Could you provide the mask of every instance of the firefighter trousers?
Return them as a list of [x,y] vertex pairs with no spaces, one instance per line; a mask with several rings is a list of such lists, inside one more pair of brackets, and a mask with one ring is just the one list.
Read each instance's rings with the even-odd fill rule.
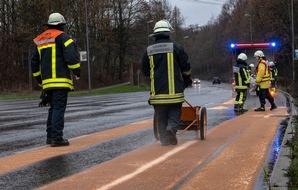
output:
[[242,108],[246,100],[247,96],[247,89],[236,89],[236,97],[234,103],[234,107],[237,107],[239,104]]
[[274,99],[271,94],[270,95],[269,89],[260,89],[259,94],[259,98],[261,106],[261,107],[265,107],[266,102],[266,98],[270,103],[271,105],[274,103]]
[[47,138],[49,138],[53,140],[61,140],[63,136],[64,122],[64,116],[67,104],[68,90],[64,89],[57,89],[53,90],[48,90],[47,93],[48,94],[50,107],[48,111],[47,126],[47,131],[46,129],[47,134]]
[[176,132],[180,122],[180,119],[182,111],[182,103],[178,103],[180,104],[164,104],[160,105],[160,104],[153,105],[156,117],[157,124],[157,128],[159,133],[160,140],[162,143],[168,141],[167,130],[172,130],[175,134]]

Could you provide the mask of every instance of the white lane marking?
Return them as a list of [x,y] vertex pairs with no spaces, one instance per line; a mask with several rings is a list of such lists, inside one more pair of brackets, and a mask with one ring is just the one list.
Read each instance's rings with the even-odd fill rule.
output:
[[[227,101],[222,103],[222,105],[216,105],[210,108],[207,109],[214,110],[228,109],[230,105],[234,104],[234,99],[231,99]],[[210,105],[215,103],[213,102],[211,102],[204,105]]]
[[216,107],[208,108],[210,110],[217,110],[228,109],[228,107],[224,106],[214,106]]
[[136,125],[143,124],[148,122],[148,120],[142,120],[144,121],[139,121],[131,123],[130,125]]
[[205,106],[209,105],[214,104],[214,102],[211,102],[204,104]]
[[98,190],[106,190],[111,188],[130,179],[131,179],[141,173],[158,164],[164,161],[171,156],[183,150],[196,143],[198,141],[194,140],[185,143],[174,149],[170,151],[158,158],[148,163],[137,169],[132,173],[125,175],[117,179],[112,182],[97,189]]
[[43,146],[34,148],[28,149],[21,151],[19,151],[13,154],[14,155],[20,154],[32,151],[42,148],[46,147],[49,145],[45,145]]
[[229,100],[223,103],[224,104],[234,104],[235,99],[230,99],[232,100]]
[[80,136],[72,138],[70,139],[73,140],[80,139],[86,137],[90,135],[83,135],[81,136]]

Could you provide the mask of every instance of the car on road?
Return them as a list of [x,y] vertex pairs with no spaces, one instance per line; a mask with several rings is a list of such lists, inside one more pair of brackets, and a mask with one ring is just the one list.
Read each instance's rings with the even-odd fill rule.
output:
[[193,81],[192,85],[194,85],[192,86],[200,85],[200,79],[198,78],[194,78]]
[[212,85],[213,84],[221,84],[221,82],[220,77],[213,77]]

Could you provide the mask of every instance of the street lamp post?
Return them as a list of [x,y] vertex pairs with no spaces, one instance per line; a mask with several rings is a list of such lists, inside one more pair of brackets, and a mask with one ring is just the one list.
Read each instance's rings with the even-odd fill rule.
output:
[[292,37],[292,58],[293,74],[293,81],[295,81],[295,46],[294,42],[295,38],[294,33],[294,4],[293,0],[291,0],[291,21]]
[[149,20],[148,22],[147,20],[147,33],[148,37],[147,35],[148,39],[148,46],[150,42],[149,39],[149,24],[153,22],[153,20]]
[[32,53],[31,49],[31,45],[29,45],[28,55],[27,60],[28,58],[28,64],[29,78],[29,88],[31,92],[33,90],[32,81],[33,80],[32,77],[31,62],[31,51]]
[[250,34],[250,41],[252,44],[252,18],[250,17],[253,17],[249,14],[245,14],[246,17],[249,17],[250,29],[249,28]]
[[90,93],[91,91],[91,70],[90,66],[89,51],[89,36],[88,32],[89,34],[88,25],[88,21],[87,6],[87,1],[85,0],[85,11],[86,27],[86,46],[87,58],[88,74],[88,89]]

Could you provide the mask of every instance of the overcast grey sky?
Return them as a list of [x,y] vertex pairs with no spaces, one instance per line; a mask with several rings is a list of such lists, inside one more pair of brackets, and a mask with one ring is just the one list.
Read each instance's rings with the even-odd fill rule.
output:
[[197,24],[200,26],[206,25],[208,22],[212,17],[217,18],[220,13],[221,13],[222,7],[222,5],[228,0],[169,0],[169,2],[173,7],[176,6],[180,9],[182,14],[185,19],[186,26],[188,26],[191,24]]

